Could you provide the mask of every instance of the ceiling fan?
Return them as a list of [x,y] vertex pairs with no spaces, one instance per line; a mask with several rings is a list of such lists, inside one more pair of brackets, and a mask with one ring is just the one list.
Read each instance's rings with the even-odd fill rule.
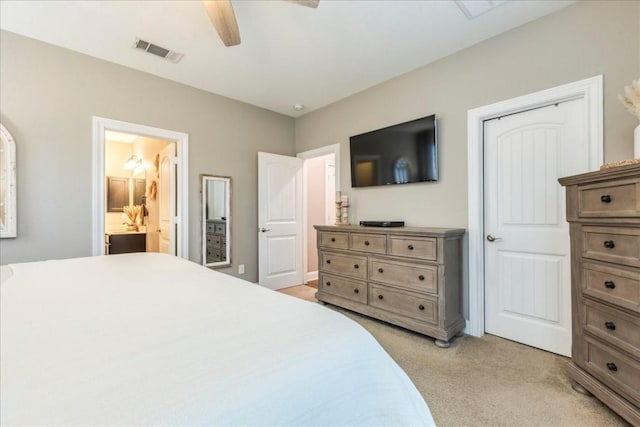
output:
[[[206,9],[210,19],[224,44],[228,47],[240,44],[240,33],[231,2],[230,0],[202,0]],[[319,0],[288,0],[289,2],[308,7],[315,8],[318,6]]]

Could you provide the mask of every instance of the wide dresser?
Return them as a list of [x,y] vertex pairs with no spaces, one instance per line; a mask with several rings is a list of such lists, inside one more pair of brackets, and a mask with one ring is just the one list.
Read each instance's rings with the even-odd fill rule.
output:
[[448,348],[450,339],[464,329],[465,321],[462,312],[462,267],[461,262],[463,229],[403,227],[380,228],[347,225],[333,226],[316,226],[318,253],[318,291],[316,296],[319,301],[342,307],[436,338],[436,345]]
[[594,395],[633,425],[640,425],[640,164],[628,165],[559,179],[560,183],[566,187],[567,219],[570,223],[572,278],[572,359],[569,365],[569,373],[577,391]]

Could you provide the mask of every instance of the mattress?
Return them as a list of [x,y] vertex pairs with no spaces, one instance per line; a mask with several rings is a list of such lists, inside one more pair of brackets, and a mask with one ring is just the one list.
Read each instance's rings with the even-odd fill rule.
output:
[[5,425],[285,425],[434,425],[429,409],[410,379],[365,329],[343,315],[317,304],[297,299],[165,254],[138,253],[18,264],[10,265],[12,275],[0,285],[0,424]]

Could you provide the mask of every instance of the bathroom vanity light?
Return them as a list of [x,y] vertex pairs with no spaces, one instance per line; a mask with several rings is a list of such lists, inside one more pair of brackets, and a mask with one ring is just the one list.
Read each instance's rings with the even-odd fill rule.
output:
[[142,166],[142,159],[140,158],[136,155],[132,155],[127,161],[124,166],[124,170],[129,170],[136,169]]

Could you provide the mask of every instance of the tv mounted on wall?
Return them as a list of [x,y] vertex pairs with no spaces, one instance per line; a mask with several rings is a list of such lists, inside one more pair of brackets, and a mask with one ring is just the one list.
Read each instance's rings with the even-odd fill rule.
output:
[[403,184],[438,180],[437,135],[435,114],[426,117],[350,137],[351,177],[352,187],[362,187],[393,184]]

